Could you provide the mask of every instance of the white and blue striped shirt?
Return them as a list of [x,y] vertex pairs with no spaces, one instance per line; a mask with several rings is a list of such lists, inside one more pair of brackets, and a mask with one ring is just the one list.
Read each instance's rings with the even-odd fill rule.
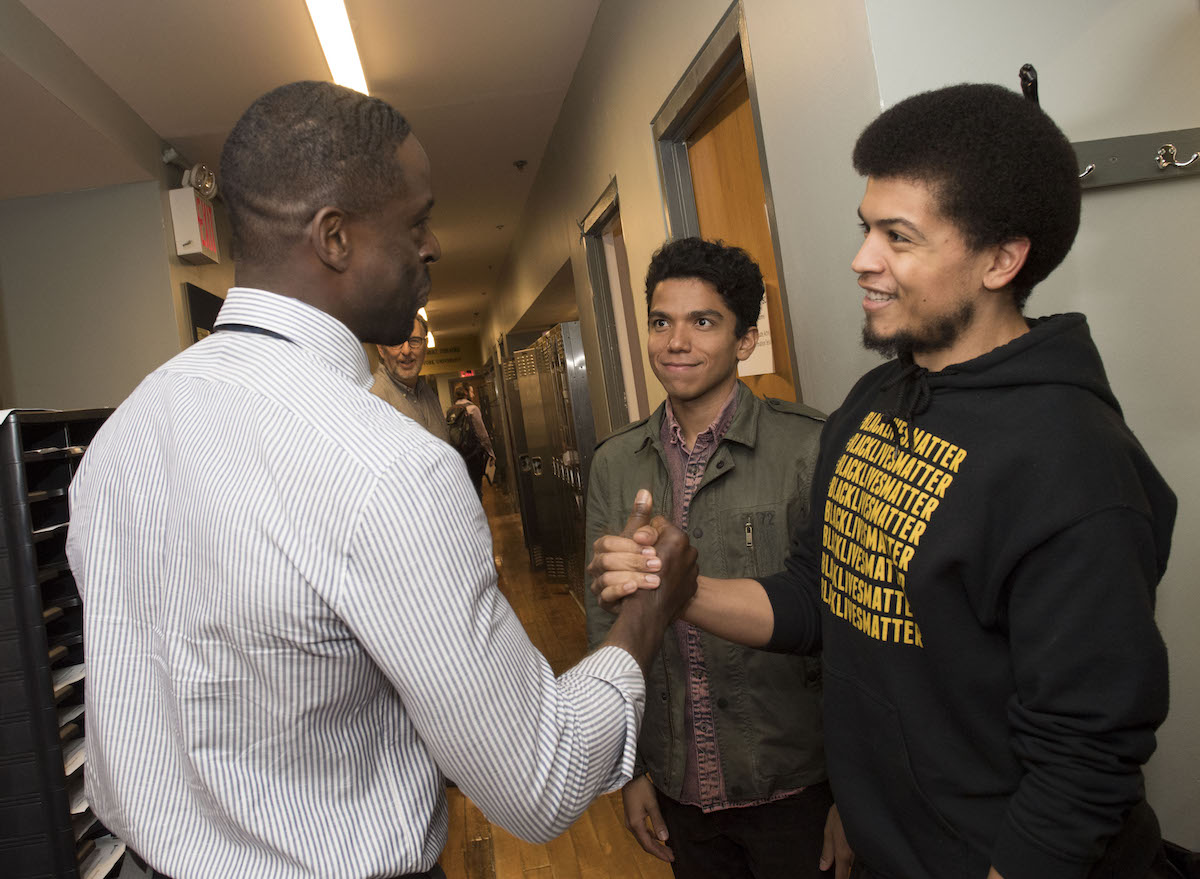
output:
[[645,695],[642,673],[630,654],[610,646],[556,679],[497,588],[489,529],[459,454],[374,395],[363,347],[345,325],[313,307],[265,291],[233,288],[217,323],[256,327],[284,336],[218,331],[154,371],[114,413],[93,442],[71,487],[70,562],[83,597],[87,662],[87,790],[92,808],[104,824],[161,871],[175,877],[387,877],[431,868],[448,836],[443,774],[455,780],[489,819],[530,840],[546,840],[562,832],[597,794],[629,780]]

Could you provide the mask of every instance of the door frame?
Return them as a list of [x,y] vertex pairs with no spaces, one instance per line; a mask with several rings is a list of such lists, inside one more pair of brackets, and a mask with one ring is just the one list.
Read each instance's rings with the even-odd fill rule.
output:
[[668,237],[673,239],[699,235],[699,225],[686,141],[725,94],[728,87],[745,71],[766,205],[766,218],[775,261],[786,342],[797,400],[803,400],[785,275],[765,148],[754,71],[751,59],[743,0],[735,0],[706,41],[652,120],[651,127],[656,149]]
[[613,288],[609,278],[602,237],[603,230],[619,210],[617,182],[614,177],[579,224],[584,245],[592,297],[609,425],[614,430],[630,422],[630,406],[622,368],[612,297]]

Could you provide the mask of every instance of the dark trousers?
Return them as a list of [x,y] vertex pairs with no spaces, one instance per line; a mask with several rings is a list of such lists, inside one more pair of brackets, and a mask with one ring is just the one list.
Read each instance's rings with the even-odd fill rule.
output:
[[795,796],[762,805],[728,809],[706,813],[697,807],[681,804],[659,793],[657,797],[663,818],[669,832],[667,843],[675,855],[673,866],[675,879],[814,879],[832,875],[832,871],[822,873],[819,868],[825,822],[833,801],[828,782],[808,787]]
[[470,479],[476,490],[478,496],[482,500],[482,483],[488,458],[486,454],[481,457],[473,456],[465,460]]

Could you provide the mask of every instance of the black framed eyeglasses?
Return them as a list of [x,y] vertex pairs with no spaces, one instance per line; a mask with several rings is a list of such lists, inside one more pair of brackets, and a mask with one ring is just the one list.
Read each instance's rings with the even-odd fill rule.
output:
[[422,336],[412,336],[406,340],[406,342],[401,344],[406,344],[413,350],[418,350],[424,347],[426,343],[426,338]]

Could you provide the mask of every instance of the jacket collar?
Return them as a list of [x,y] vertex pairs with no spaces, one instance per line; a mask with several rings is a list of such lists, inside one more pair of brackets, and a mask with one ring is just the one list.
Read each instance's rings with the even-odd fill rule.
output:
[[[721,442],[735,442],[752,449],[756,445],[760,411],[757,399],[745,384],[739,380],[737,384],[737,407],[732,421]],[[642,436],[642,440],[637,450],[638,454],[650,446],[662,455],[661,431],[663,422],[666,416],[666,405],[665,400],[637,429]]]

